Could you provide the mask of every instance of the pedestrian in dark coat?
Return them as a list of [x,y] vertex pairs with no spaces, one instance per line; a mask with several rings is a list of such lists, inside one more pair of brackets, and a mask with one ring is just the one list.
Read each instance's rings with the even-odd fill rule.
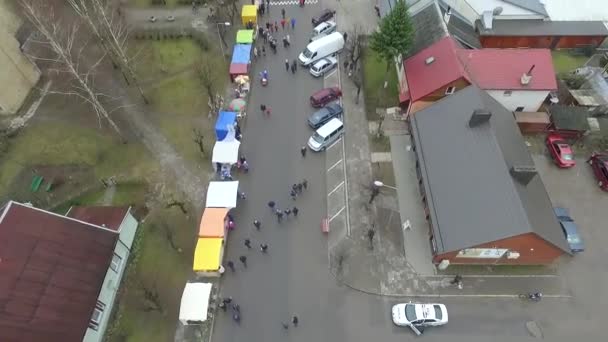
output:
[[245,239],[244,241],[244,245],[249,249],[251,249],[251,243],[250,239]]
[[272,210],[274,210],[275,206],[276,205],[274,201],[269,201],[268,203],[268,207]]
[[231,261],[229,261],[228,260],[227,265],[230,269],[232,272],[236,272],[235,271],[234,263]]
[[303,188],[303,184],[302,183],[298,183],[297,186],[297,191],[298,193],[302,193]]
[[261,103],[260,108],[263,114],[266,110],[266,105],[262,104]]
[[289,329],[289,325],[287,323],[283,322],[281,324],[284,330],[288,330]]
[[292,190],[290,191],[290,195],[294,201],[295,199],[296,201],[296,195],[297,197],[296,191]]
[[297,62],[295,58],[292,62],[293,69],[294,68],[297,72]]
[[266,23],[265,25],[267,30],[269,31],[271,30],[271,26],[270,22],[266,22]]
[[306,156],[307,148],[306,146],[302,146],[300,152],[301,150],[301,154],[303,158],[304,157]]
[[295,66],[294,64],[291,64],[291,70],[292,74],[295,74],[296,71]]
[[297,327],[299,322],[299,320],[297,316],[295,314],[292,319],[292,324],[293,322],[294,327]]
[[239,259],[245,268],[247,267],[247,257],[243,255],[239,257]]
[[288,208],[284,210],[284,213],[286,217],[290,217],[289,216],[291,213],[291,209]]
[[260,230],[261,226],[261,222],[259,220],[255,219],[253,222],[253,224],[258,231]]
[[302,182],[303,188],[306,189],[307,189],[308,182],[305,178]]
[[276,209],[276,211],[277,219],[279,223],[281,222],[283,217],[283,213],[280,209]]
[[285,59],[285,63],[286,71],[289,71],[290,64],[288,59]]
[[267,253],[268,245],[264,243],[263,243],[261,244],[260,245],[260,249],[262,253]]
[[343,38],[346,43],[347,40],[347,36],[348,36],[347,32],[344,32],[343,34]]
[[258,29],[258,33],[259,35],[263,35],[264,33],[264,28],[261,26],[259,26]]
[[285,19],[286,13],[285,8],[282,8],[281,10],[282,18]]
[[294,206],[292,210],[294,217],[298,217],[297,216],[299,212],[299,209],[298,208]]
[[275,21],[274,26],[274,31],[277,32],[278,32],[278,23],[279,22]]

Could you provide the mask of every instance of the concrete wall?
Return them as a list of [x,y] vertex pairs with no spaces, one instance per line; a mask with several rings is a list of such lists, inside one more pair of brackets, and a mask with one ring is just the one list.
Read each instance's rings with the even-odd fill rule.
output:
[[450,260],[450,264],[486,264],[509,265],[537,265],[550,264],[556,261],[564,252],[535,234],[531,233],[527,233],[513,237],[487,243],[470,248],[503,248],[520,254],[519,258],[515,259],[509,259],[505,256],[499,259],[485,258],[469,258],[457,257],[459,251],[441,254],[435,256],[433,262],[438,263],[445,259]]
[[495,99],[510,111],[515,111],[517,107],[524,107],[523,112],[536,112],[540,107],[549,94],[548,90],[539,91],[525,90],[513,90],[510,96],[505,95],[505,90],[487,90],[487,93]]
[[110,317],[127,263],[134,238],[138,223],[132,215],[128,213],[122,223],[120,229],[119,239],[115,247],[114,252],[115,256],[118,256],[121,260],[119,268],[115,270],[109,267],[105,277],[102,288],[98,297],[98,301],[102,302],[105,306],[105,308],[99,324],[97,330],[91,328],[87,329],[83,342],[99,342],[103,341],[104,335],[108,327]]
[[5,115],[15,114],[19,109],[30,92],[32,88],[36,85],[40,77],[40,71],[20,50],[19,44],[14,35],[21,24],[20,18],[13,14],[6,0],[0,0],[0,84],[5,85],[0,93],[0,114]]

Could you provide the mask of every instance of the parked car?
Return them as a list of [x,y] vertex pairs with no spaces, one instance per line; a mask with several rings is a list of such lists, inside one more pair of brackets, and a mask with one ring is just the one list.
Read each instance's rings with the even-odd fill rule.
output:
[[337,11],[335,11],[331,9],[326,9],[316,16],[312,17],[312,22],[313,26],[316,26],[323,22],[327,21],[331,19],[332,19],[336,12]]
[[555,207],[554,211],[565,235],[570,248],[573,254],[574,253],[584,252],[584,244],[578,232],[578,228],[573,219],[570,217],[568,209],[560,207]]
[[333,33],[336,29],[336,23],[333,21],[324,21],[326,22],[322,22],[314,28],[309,41],[311,42],[329,34]]
[[316,131],[309,139],[307,145],[311,150],[316,152],[325,150],[340,138],[344,133],[344,125],[342,121],[337,118],[333,118],[318,129]]
[[392,318],[395,325],[400,326],[406,326],[411,328],[417,335],[421,334],[425,327],[445,325],[448,321],[448,315],[446,306],[444,304],[430,303],[432,304],[414,303],[409,302],[397,304],[392,307]]
[[341,89],[338,87],[332,87],[328,88],[324,88],[314,93],[310,96],[310,102],[312,107],[319,108],[341,97],[342,95]]
[[324,75],[329,71],[336,67],[338,62],[336,57],[327,57],[320,60],[313,65],[310,69],[310,73],[315,77],[320,77]]
[[326,106],[312,114],[308,119],[308,123],[311,127],[315,129],[321,126],[332,118],[339,117],[343,114],[343,108],[337,103],[333,103]]
[[588,160],[588,162],[591,166],[596,178],[598,182],[598,186],[603,190],[608,191],[608,152],[601,152],[599,153],[593,153]]
[[546,138],[545,143],[550,154],[554,162],[558,167],[563,168],[569,168],[575,166],[576,163],[574,159],[573,152],[571,147],[561,135],[557,133],[549,133]]

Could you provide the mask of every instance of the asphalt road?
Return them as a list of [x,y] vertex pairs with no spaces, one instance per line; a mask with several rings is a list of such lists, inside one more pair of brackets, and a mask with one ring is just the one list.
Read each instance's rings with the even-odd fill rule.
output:
[[[242,321],[238,326],[228,314],[219,313],[215,323],[213,338],[214,342],[343,341],[357,342],[382,341],[412,341],[417,339],[409,329],[394,327],[390,317],[390,306],[402,300],[363,294],[338,285],[328,270],[326,237],[320,232],[320,221],[326,215],[325,154],[308,152],[306,159],[300,156],[299,148],[305,144],[312,131],[306,124],[306,118],[313,111],[308,102],[308,95],[323,86],[322,79],[314,79],[306,69],[299,67],[296,75],[285,71],[284,59],[293,60],[306,45],[311,28],[310,16],[321,9],[321,5],[307,5],[304,10],[294,5],[285,6],[288,17],[294,16],[298,20],[295,32],[289,30],[293,46],[287,50],[279,46],[276,56],[268,49],[266,58],[260,57],[253,64],[255,79],[250,100],[248,118],[243,127],[244,136],[241,148],[250,163],[250,173],[238,177],[247,196],[245,203],[241,202],[236,214],[237,228],[229,235],[225,257],[239,265],[236,273],[227,272],[224,276],[221,292],[223,296],[232,296],[241,308]],[[532,341],[525,327],[527,321],[542,319],[543,313],[565,307],[563,303],[537,303],[532,305],[513,300],[492,300],[464,298],[444,298],[439,301],[449,306],[450,322],[446,327],[428,329],[423,338],[427,340],[474,341]],[[279,224],[266,205],[272,199],[282,208],[296,206],[301,210],[298,219],[290,218]],[[309,188],[296,202],[289,198],[290,185],[304,178],[309,181]],[[265,68],[269,69],[270,81],[268,87],[260,87],[257,75]],[[284,331],[280,323],[290,321],[292,314],[298,314],[300,326]],[[272,115],[268,118],[259,112],[260,103],[272,107]],[[280,6],[271,6],[272,21],[280,19]],[[248,268],[244,269],[237,260],[240,255],[248,256]],[[250,223],[256,218],[262,221],[262,229],[258,233]],[[269,252],[265,256],[258,250],[261,242],[269,244]],[[243,243],[245,238],[251,238],[254,249],[248,251]],[[262,18],[262,23],[269,19],[267,15]],[[281,40],[282,32],[275,37]]]

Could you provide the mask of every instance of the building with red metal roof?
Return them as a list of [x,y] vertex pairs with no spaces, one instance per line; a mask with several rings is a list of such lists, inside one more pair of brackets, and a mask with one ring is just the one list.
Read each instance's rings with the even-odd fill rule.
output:
[[70,341],[101,341],[103,337],[137,226],[137,222],[131,215],[128,207],[75,207],[66,217],[11,200],[0,209],[0,341],[23,342]]
[[446,37],[404,61],[403,76],[404,80],[400,90],[400,100],[403,107],[407,108],[407,113],[415,113],[444,97],[473,84],[484,90],[510,111],[521,111],[532,112],[537,111],[550,93],[558,89],[550,51],[546,49],[486,49],[474,50],[462,48],[453,37]]

